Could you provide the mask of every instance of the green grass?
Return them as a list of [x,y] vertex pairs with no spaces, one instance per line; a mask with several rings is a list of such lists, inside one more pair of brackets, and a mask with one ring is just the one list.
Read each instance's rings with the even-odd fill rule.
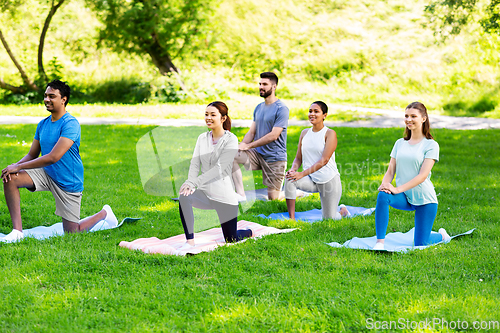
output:
[[[132,105],[116,104],[69,104],[68,110],[74,117],[108,118],[160,119],[203,119],[205,110],[207,104],[187,104],[171,103],[155,104],[149,103]],[[232,98],[228,98],[225,102],[229,108],[229,114],[232,119],[252,119],[255,106],[264,100],[257,95],[253,96],[249,95],[235,94]],[[35,105],[0,105],[0,116],[25,116],[46,117],[48,114],[43,104]],[[308,120],[308,110],[310,105],[314,100],[283,99],[290,110],[290,119],[299,120]],[[365,113],[360,114],[354,111],[346,110],[346,111],[330,107],[327,121],[339,121],[346,122],[364,119],[374,114],[369,113]]]
[[[82,126],[82,156],[85,167],[85,189],[82,204],[82,216],[93,214],[106,202],[111,205],[119,219],[126,216],[143,217],[139,222],[115,230],[71,235],[40,241],[28,239],[16,244],[0,244],[0,323],[2,332],[156,332],[160,331],[217,332],[267,331],[276,332],[365,332],[367,319],[396,321],[400,318],[412,321],[441,318],[451,321],[500,320],[499,270],[500,265],[498,185],[500,160],[498,145],[500,134],[498,130],[464,131],[436,130],[434,134],[441,147],[441,159],[433,169],[432,179],[439,194],[440,205],[434,229],[445,227],[452,235],[477,227],[473,234],[440,246],[404,254],[385,254],[327,247],[324,242],[343,242],[353,237],[374,236],[374,215],[338,221],[327,220],[312,224],[288,221],[270,221],[253,216],[287,210],[284,202],[258,202],[240,218],[275,227],[300,227],[292,233],[270,236],[194,256],[182,257],[143,254],[118,247],[120,241],[152,236],[163,238],[183,233],[176,204],[167,198],[149,196],[142,190],[134,145],[154,127],[142,126]],[[350,205],[370,207],[375,205],[377,186],[385,172],[393,142],[402,135],[402,129],[337,128],[339,143],[336,155],[341,171],[343,190],[342,202]],[[50,193],[30,193],[24,189],[21,193],[24,228],[60,222],[54,214],[55,207]],[[1,164],[5,165],[17,160],[27,152],[29,147],[21,142],[31,142],[36,125],[9,125],[0,127]],[[392,210],[389,231],[408,231],[413,225],[413,213]],[[288,138],[288,162],[292,162],[301,128],[291,127]],[[4,200],[0,197],[0,232],[9,232],[12,226]],[[314,195],[297,201],[297,210],[320,208],[319,196]],[[235,133],[241,138],[247,129],[236,129]]]

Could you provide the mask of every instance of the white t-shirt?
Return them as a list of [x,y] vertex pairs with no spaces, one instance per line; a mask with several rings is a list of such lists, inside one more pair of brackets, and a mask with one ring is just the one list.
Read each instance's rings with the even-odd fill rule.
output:
[[[303,160],[303,170],[306,170],[316,163],[322,156],[326,145],[325,138],[328,129],[325,125],[319,132],[313,132],[312,128],[309,129],[302,139],[302,144],[301,148]],[[317,171],[309,175],[314,182],[319,184],[323,184],[328,182],[339,174],[335,161],[335,153],[334,151],[328,163]]]
[[[390,156],[396,159],[396,186],[402,185],[408,182],[419,174],[422,164],[426,158],[433,159],[437,162],[439,159],[439,146],[437,142],[431,139],[425,138],[415,145],[411,145],[402,138],[395,143]],[[430,203],[438,203],[434,187],[430,180],[431,174],[430,171],[428,177],[420,184],[404,192],[409,203],[415,205],[422,205]]]

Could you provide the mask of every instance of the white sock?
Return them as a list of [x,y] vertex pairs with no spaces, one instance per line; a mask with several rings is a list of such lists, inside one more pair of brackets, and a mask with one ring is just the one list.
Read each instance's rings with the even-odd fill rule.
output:
[[106,211],[107,215],[105,219],[104,219],[108,224],[111,227],[115,227],[118,225],[118,221],[110,206],[106,204],[106,205],[103,206],[103,209]]
[[451,238],[447,232],[444,228],[440,228],[438,232],[442,235],[442,241],[446,243],[448,243],[451,239]]
[[24,236],[23,232],[16,229],[13,229],[12,231],[1,240],[0,241],[8,243],[15,242],[23,239],[24,237]]
[[377,242],[373,248],[373,250],[384,250],[385,248],[384,243],[378,242]]
[[181,250],[183,251],[188,250],[194,247],[196,245],[192,245],[187,242],[184,244],[179,248],[176,250]]

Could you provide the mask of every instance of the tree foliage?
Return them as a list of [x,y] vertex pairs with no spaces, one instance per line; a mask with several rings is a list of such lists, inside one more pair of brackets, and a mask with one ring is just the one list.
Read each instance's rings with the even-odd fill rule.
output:
[[491,0],[484,2],[476,0],[438,0],[430,3],[425,9],[430,18],[431,22],[437,23],[438,27],[437,32],[445,37],[448,35],[458,34],[466,24],[473,20],[474,14],[480,15],[479,22],[484,30],[489,33],[495,33],[500,34],[500,0]]
[[[8,83],[4,81],[3,77],[0,77],[0,88],[8,90],[16,94],[25,93],[28,91],[39,91],[39,87],[47,83],[49,79],[45,71],[43,64],[43,55],[45,40],[52,19],[58,10],[66,0],[50,0],[50,9],[48,15],[47,15],[39,38],[37,55],[38,73],[36,80],[31,79],[28,75],[26,71],[17,59],[14,53],[11,49],[7,40],[0,28],[0,39],[5,49],[18,71],[23,81],[23,85],[17,86]],[[23,5],[25,1],[0,0],[0,8],[1,12],[13,16],[19,6]],[[37,84],[33,81],[38,81],[38,84]]]
[[178,68],[174,65],[173,60],[200,45],[205,33],[205,25],[208,21],[209,16],[214,0],[133,0],[129,1],[115,0],[100,0],[92,1],[88,0],[88,5],[94,8],[105,27],[100,33],[100,40],[105,44],[115,50],[135,53],[141,55],[148,54],[154,64],[163,75],[173,72],[179,73]]

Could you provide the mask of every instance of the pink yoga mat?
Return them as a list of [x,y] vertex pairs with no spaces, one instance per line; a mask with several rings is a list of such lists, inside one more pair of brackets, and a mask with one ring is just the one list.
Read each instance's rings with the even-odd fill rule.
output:
[[[163,240],[156,237],[138,239],[131,242],[123,241],[119,243],[119,246],[133,250],[140,250],[146,253],[156,253],[174,255],[199,254],[198,253],[211,251],[220,246],[226,245],[221,228],[219,227],[200,232],[195,234],[195,246],[187,250],[179,250],[186,242],[184,234],[171,237]],[[238,229],[244,229],[248,228],[252,229],[253,237],[260,237],[271,234],[275,234],[291,232],[296,229],[279,229],[271,227],[263,226],[257,223],[242,220],[238,222]]]

